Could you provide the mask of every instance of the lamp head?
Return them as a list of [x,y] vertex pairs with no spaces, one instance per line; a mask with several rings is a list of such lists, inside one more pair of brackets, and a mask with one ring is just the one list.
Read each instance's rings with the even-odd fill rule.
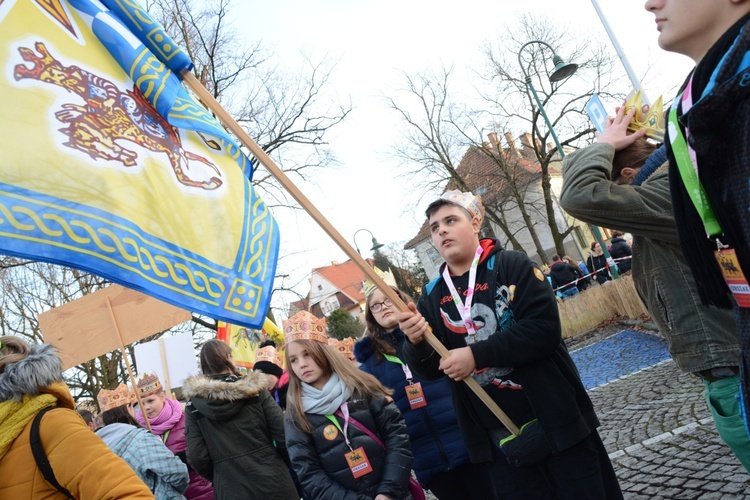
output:
[[574,63],[565,63],[562,58],[557,55],[553,55],[553,64],[555,64],[555,67],[549,78],[551,82],[555,82],[563,80],[567,78],[576,72],[578,65]]
[[374,236],[372,238],[372,247],[370,250],[370,251],[374,251],[384,246],[384,244],[378,242]]

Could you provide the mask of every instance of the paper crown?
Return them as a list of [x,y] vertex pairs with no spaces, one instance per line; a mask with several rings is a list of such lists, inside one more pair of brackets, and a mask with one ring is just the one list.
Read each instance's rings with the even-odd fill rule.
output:
[[[393,274],[390,269],[387,271],[382,271],[376,267],[374,267],[375,273],[384,281],[386,285],[397,288],[397,285]],[[363,289],[365,297],[369,298],[372,293],[378,288],[372,281],[366,280],[363,284]]]
[[266,346],[261,348],[256,351],[255,363],[264,362],[269,362],[280,367],[283,365],[281,358],[277,350],[272,346]]
[[163,388],[156,374],[145,374],[137,383],[137,388],[139,392],[142,397],[153,395],[163,391]]
[[350,360],[354,360],[355,358],[353,352],[355,341],[353,338],[347,338],[340,340],[333,338],[328,338],[328,345],[332,347],[343,355]]
[[484,218],[485,210],[480,198],[469,192],[463,192],[456,190],[451,190],[441,194],[441,199],[451,202],[469,211],[473,217],[478,217],[481,222]]
[[626,113],[635,108],[636,112],[628,128],[629,131],[634,132],[641,129],[646,130],[646,136],[660,142],[664,142],[665,122],[663,108],[663,100],[661,95],[652,106],[642,103],[642,99],[641,90],[637,91],[631,91],[624,105]]
[[125,384],[121,384],[114,390],[101,389],[97,396],[98,403],[102,412],[125,405],[131,404],[133,395]]
[[307,311],[300,311],[294,315],[288,320],[283,320],[285,346],[294,341],[305,340],[310,340],[327,344],[326,323],[325,317],[321,319],[316,317]]

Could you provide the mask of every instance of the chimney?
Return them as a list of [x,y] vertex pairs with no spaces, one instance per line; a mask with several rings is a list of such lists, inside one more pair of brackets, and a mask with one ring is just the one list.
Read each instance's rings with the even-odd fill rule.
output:
[[489,141],[492,144],[499,153],[501,151],[497,134],[494,132],[492,132],[488,134]]
[[515,140],[510,132],[506,132],[504,135],[509,147],[511,154],[515,155],[520,157],[521,156],[519,151],[516,145]]

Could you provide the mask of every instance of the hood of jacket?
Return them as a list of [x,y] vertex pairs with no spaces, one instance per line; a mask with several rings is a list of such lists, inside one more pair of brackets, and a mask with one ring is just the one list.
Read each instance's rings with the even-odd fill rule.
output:
[[96,433],[111,449],[115,449],[119,443],[135,430],[137,429],[135,426],[123,423],[112,423],[97,430]]
[[[62,406],[73,408],[73,402],[69,392],[62,380],[62,364],[54,346],[47,344],[37,344],[32,346],[29,355],[25,358],[15,363],[8,364],[0,375],[0,401],[14,400],[19,401],[26,395],[33,396],[43,393],[50,393],[57,397]],[[68,399],[70,404],[65,404]]]
[[189,377],[183,384],[183,394],[199,412],[214,420],[224,420],[234,417],[243,407],[246,399],[258,396],[261,392],[267,390],[267,380],[265,374],[254,371],[243,377],[239,377],[228,374],[210,376],[200,375]]

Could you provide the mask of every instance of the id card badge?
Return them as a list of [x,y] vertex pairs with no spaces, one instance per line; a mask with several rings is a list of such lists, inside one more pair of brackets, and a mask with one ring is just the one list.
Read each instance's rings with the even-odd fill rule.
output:
[[740,266],[735,250],[730,248],[715,251],[715,255],[725,280],[730,290],[741,308],[750,308],[750,286]]
[[373,471],[365,452],[364,451],[363,447],[359,447],[345,454],[345,458],[350,469],[355,479],[365,475]]
[[420,382],[416,382],[406,386],[406,393],[409,403],[411,409],[413,410],[421,408],[427,405]]

